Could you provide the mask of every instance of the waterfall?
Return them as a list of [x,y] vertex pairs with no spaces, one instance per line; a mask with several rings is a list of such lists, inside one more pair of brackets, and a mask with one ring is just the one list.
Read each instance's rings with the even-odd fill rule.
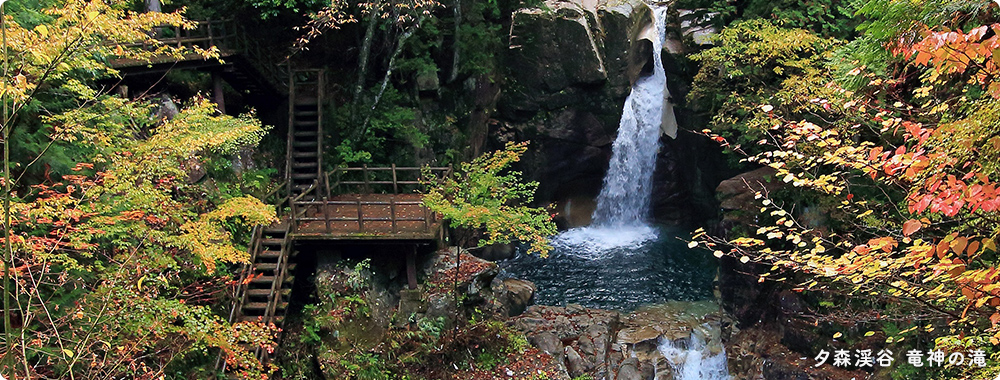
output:
[[697,331],[692,333],[690,337],[678,343],[661,337],[658,346],[658,351],[667,359],[674,374],[673,379],[678,380],[729,380],[726,355],[720,342],[714,342],[715,350],[710,347],[702,336]]
[[657,237],[656,230],[648,224],[649,209],[652,187],[652,179],[656,162],[662,124],[676,125],[671,104],[665,100],[668,95],[665,72],[661,56],[661,52],[666,32],[667,6],[651,6],[656,35],[652,38],[654,67],[652,74],[638,79],[633,86],[624,104],[617,137],[612,146],[612,155],[594,213],[592,225],[567,231],[553,240],[553,245],[569,247],[581,257],[600,257],[603,252],[613,249],[635,248]]
[[659,138],[665,107],[672,107],[665,100],[666,90],[666,79],[661,56],[662,45],[665,38],[665,23],[667,7],[654,7],[653,16],[657,35],[653,40],[653,55],[654,67],[652,75],[638,79],[633,86],[624,106],[617,137],[613,145],[609,168],[603,182],[603,187],[597,199],[597,206],[593,215],[593,226],[610,228],[637,227],[646,225],[649,209],[653,174],[659,145]]

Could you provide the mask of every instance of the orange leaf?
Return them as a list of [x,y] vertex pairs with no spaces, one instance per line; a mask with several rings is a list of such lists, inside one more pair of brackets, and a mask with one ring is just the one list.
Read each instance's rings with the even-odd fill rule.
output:
[[980,242],[978,241],[973,241],[969,243],[969,244],[966,251],[967,255],[971,256],[978,250],[980,246]]
[[974,299],[974,294],[972,290],[967,287],[963,287],[961,291],[961,292],[966,298],[970,300]]
[[943,258],[945,254],[946,254],[949,247],[949,246],[948,242],[942,241],[937,245],[936,249],[937,255],[939,258]]
[[916,220],[911,219],[903,223],[902,232],[904,236],[909,236],[919,230],[922,226],[921,222]]
[[964,237],[959,237],[951,242],[951,247],[956,254],[962,254],[966,247],[968,243],[968,239]]

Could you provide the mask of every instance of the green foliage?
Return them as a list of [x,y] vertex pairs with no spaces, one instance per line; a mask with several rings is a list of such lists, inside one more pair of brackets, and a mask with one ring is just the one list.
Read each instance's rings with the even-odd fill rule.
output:
[[[424,147],[429,141],[428,135],[421,129],[417,119],[417,108],[411,100],[390,84],[386,89],[378,105],[372,110],[359,110],[355,112],[366,115],[368,122],[363,130],[356,134],[349,128],[335,131],[332,137],[339,138],[340,143],[333,149],[335,156],[330,157],[332,163],[354,164],[396,162],[406,162],[412,159],[414,150]],[[360,121],[352,120],[349,105],[333,110],[337,125],[357,125]]]
[[[767,20],[755,19],[737,22],[723,30],[718,37],[718,46],[693,55],[692,59],[701,65],[687,99],[692,107],[711,116],[711,126],[713,131],[733,140],[741,149],[753,149],[772,126],[767,116],[771,111],[808,117],[830,113],[823,105],[803,100],[826,97],[830,91],[825,86],[831,79],[824,65],[831,50],[838,45],[838,41],[821,37],[803,29],[783,28]],[[771,106],[765,110],[762,105]]]
[[439,338],[446,325],[446,320],[444,316],[440,316],[434,319],[428,318],[423,318],[418,321],[417,322],[418,329],[422,332],[425,333],[434,338]]
[[485,236],[478,245],[505,244],[515,240],[529,245],[529,251],[545,256],[551,249],[547,237],[555,234],[556,228],[547,209],[524,206],[531,203],[537,182],[523,183],[520,178],[521,173],[509,170],[510,165],[518,161],[527,148],[527,143],[508,143],[504,150],[488,153],[469,162],[460,164],[454,174],[430,186],[423,198],[424,204],[433,211],[440,213],[455,227],[463,227],[485,231]]
[[853,0],[819,0],[803,2],[790,0],[769,1],[765,0],[751,0],[746,4],[741,17],[745,19],[761,18],[770,20],[787,27],[794,28],[806,29],[823,36],[842,38],[848,37],[853,33],[856,22],[852,16],[855,10]]
[[[995,245],[1000,233],[995,221],[1000,199],[997,189],[1000,149],[997,126],[1000,119],[1000,72],[995,59],[1000,43],[992,26],[997,8],[987,2],[953,1],[858,1],[864,34],[846,44],[758,23],[758,31],[746,30],[746,23],[736,23],[720,35],[721,45],[696,55],[704,65],[692,96],[715,114],[714,125],[721,132],[710,137],[747,155],[746,161],[772,167],[784,188],[756,192],[760,211],[745,235],[727,241],[710,237],[704,242],[720,256],[728,254],[774,266],[759,281],[788,281],[787,272],[805,273],[807,279],[794,290],[833,290],[871,299],[867,305],[907,329],[888,324],[882,328],[887,346],[905,341],[914,349],[937,348],[949,352],[983,349],[991,356],[1000,342],[1000,289],[995,285],[1000,265]],[[985,367],[955,367],[932,371],[893,370],[892,378],[991,378],[999,371],[994,363]],[[820,309],[832,313],[850,303],[837,299],[819,300]],[[721,102],[704,102],[719,88],[724,89]],[[823,220],[809,220],[810,210],[821,209]],[[761,41],[770,41],[772,50],[762,49]],[[740,63],[755,63],[747,72]],[[750,78],[758,86],[738,82]],[[752,148],[744,145],[759,138]]]
[[247,257],[239,235],[254,225],[274,222],[274,210],[240,193],[215,203],[202,199],[203,187],[188,182],[188,171],[200,162],[232,154],[237,146],[256,143],[265,130],[253,116],[223,117],[207,100],[195,99],[170,121],[152,118],[154,105],[146,100],[128,100],[105,94],[90,85],[117,73],[107,62],[114,57],[145,62],[155,57],[166,59],[190,52],[212,57],[214,53],[159,45],[152,37],[155,26],[170,25],[186,28],[194,26],[175,13],[137,14],[129,11],[132,4],[115,1],[66,1],[55,3],[7,2],[4,10],[19,12],[4,22],[10,75],[3,78],[3,100],[14,115],[2,127],[18,140],[12,141],[13,177],[11,240],[13,259],[5,258],[2,268],[14,278],[2,289],[12,296],[14,313],[2,314],[15,328],[1,373],[18,378],[151,378],[171,374],[201,377],[215,372],[215,359],[222,355],[235,376],[262,377],[271,371],[253,355],[254,348],[272,350],[275,328],[259,323],[230,323],[222,316],[233,263],[246,264]]
[[265,20],[273,18],[281,14],[291,13],[292,14],[301,14],[318,11],[329,3],[319,0],[246,0],[247,4],[257,10],[260,14],[260,18]]

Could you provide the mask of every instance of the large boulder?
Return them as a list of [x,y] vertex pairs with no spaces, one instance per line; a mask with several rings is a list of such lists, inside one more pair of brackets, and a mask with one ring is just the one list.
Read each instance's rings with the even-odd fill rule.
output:
[[519,315],[525,311],[532,301],[537,288],[534,283],[525,280],[513,279],[503,279],[500,284],[505,290],[504,296],[501,300],[506,311],[507,316],[511,317]]
[[734,176],[721,182],[715,190],[720,203],[720,207],[724,212],[724,221],[749,225],[753,223],[752,216],[759,212],[760,204],[755,198],[756,192],[769,192],[778,189],[783,183],[777,179],[775,169],[768,167],[763,167]]

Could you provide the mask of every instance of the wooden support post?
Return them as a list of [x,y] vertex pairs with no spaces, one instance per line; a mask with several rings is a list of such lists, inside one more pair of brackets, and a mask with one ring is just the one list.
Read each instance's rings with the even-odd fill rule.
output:
[[356,201],[357,203],[357,210],[358,218],[359,232],[363,232],[363,219],[362,204],[361,197],[357,197]]
[[317,107],[316,105],[317,115],[316,119],[317,123],[316,129],[317,133],[316,137],[317,145],[317,177],[323,177],[323,157],[324,137],[323,114],[324,97],[325,93],[324,84],[324,70],[321,69],[317,74],[317,82],[316,86],[317,90]]
[[416,245],[412,245],[412,250],[408,250],[406,256],[406,262],[407,278],[409,289],[413,290],[417,288],[416,270],[416,254],[417,249]]
[[324,204],[319,207],[323,207],[324,222],[325,232],[330,235],[331,230],[330,223],[331,223],[329,211],[330,206],[329,203],[329,197],[324,198]]
[[226,114],[226,109],[225,105],[224,94],[223,79],[219,71],[213,71],[211,75],[212,75],[213,87],[213,101],[217,106],[219,110],[222,114]]
[[214,46],[215,46],[214,36],[213,33],[212,22],[211,18],[208,18],[205,23],[206,28],[207,30],[208,42],[209,42],[207,47],[203,48],[208,49]]
[[398,232],[397,225],[396,211],[395,196],[390,196],[390,217],[392,230],[393,234]]
[[370,189],[368,175],[368,169],[367,164],[363,164],[362,168],[364,187],[365,185],[364,192],[366,193],[370,193]]
[[398,194],[397,177],[396,169],[396,165],[393,163],[391,166],[392,177],[393,191],[394,194]]
[[424,205],[420,205],[421,209],[422,207],[423,215],[424,231],[429,231],[430,230],[429,225],[430,225],[429,216],[430,213],[428,208]]

